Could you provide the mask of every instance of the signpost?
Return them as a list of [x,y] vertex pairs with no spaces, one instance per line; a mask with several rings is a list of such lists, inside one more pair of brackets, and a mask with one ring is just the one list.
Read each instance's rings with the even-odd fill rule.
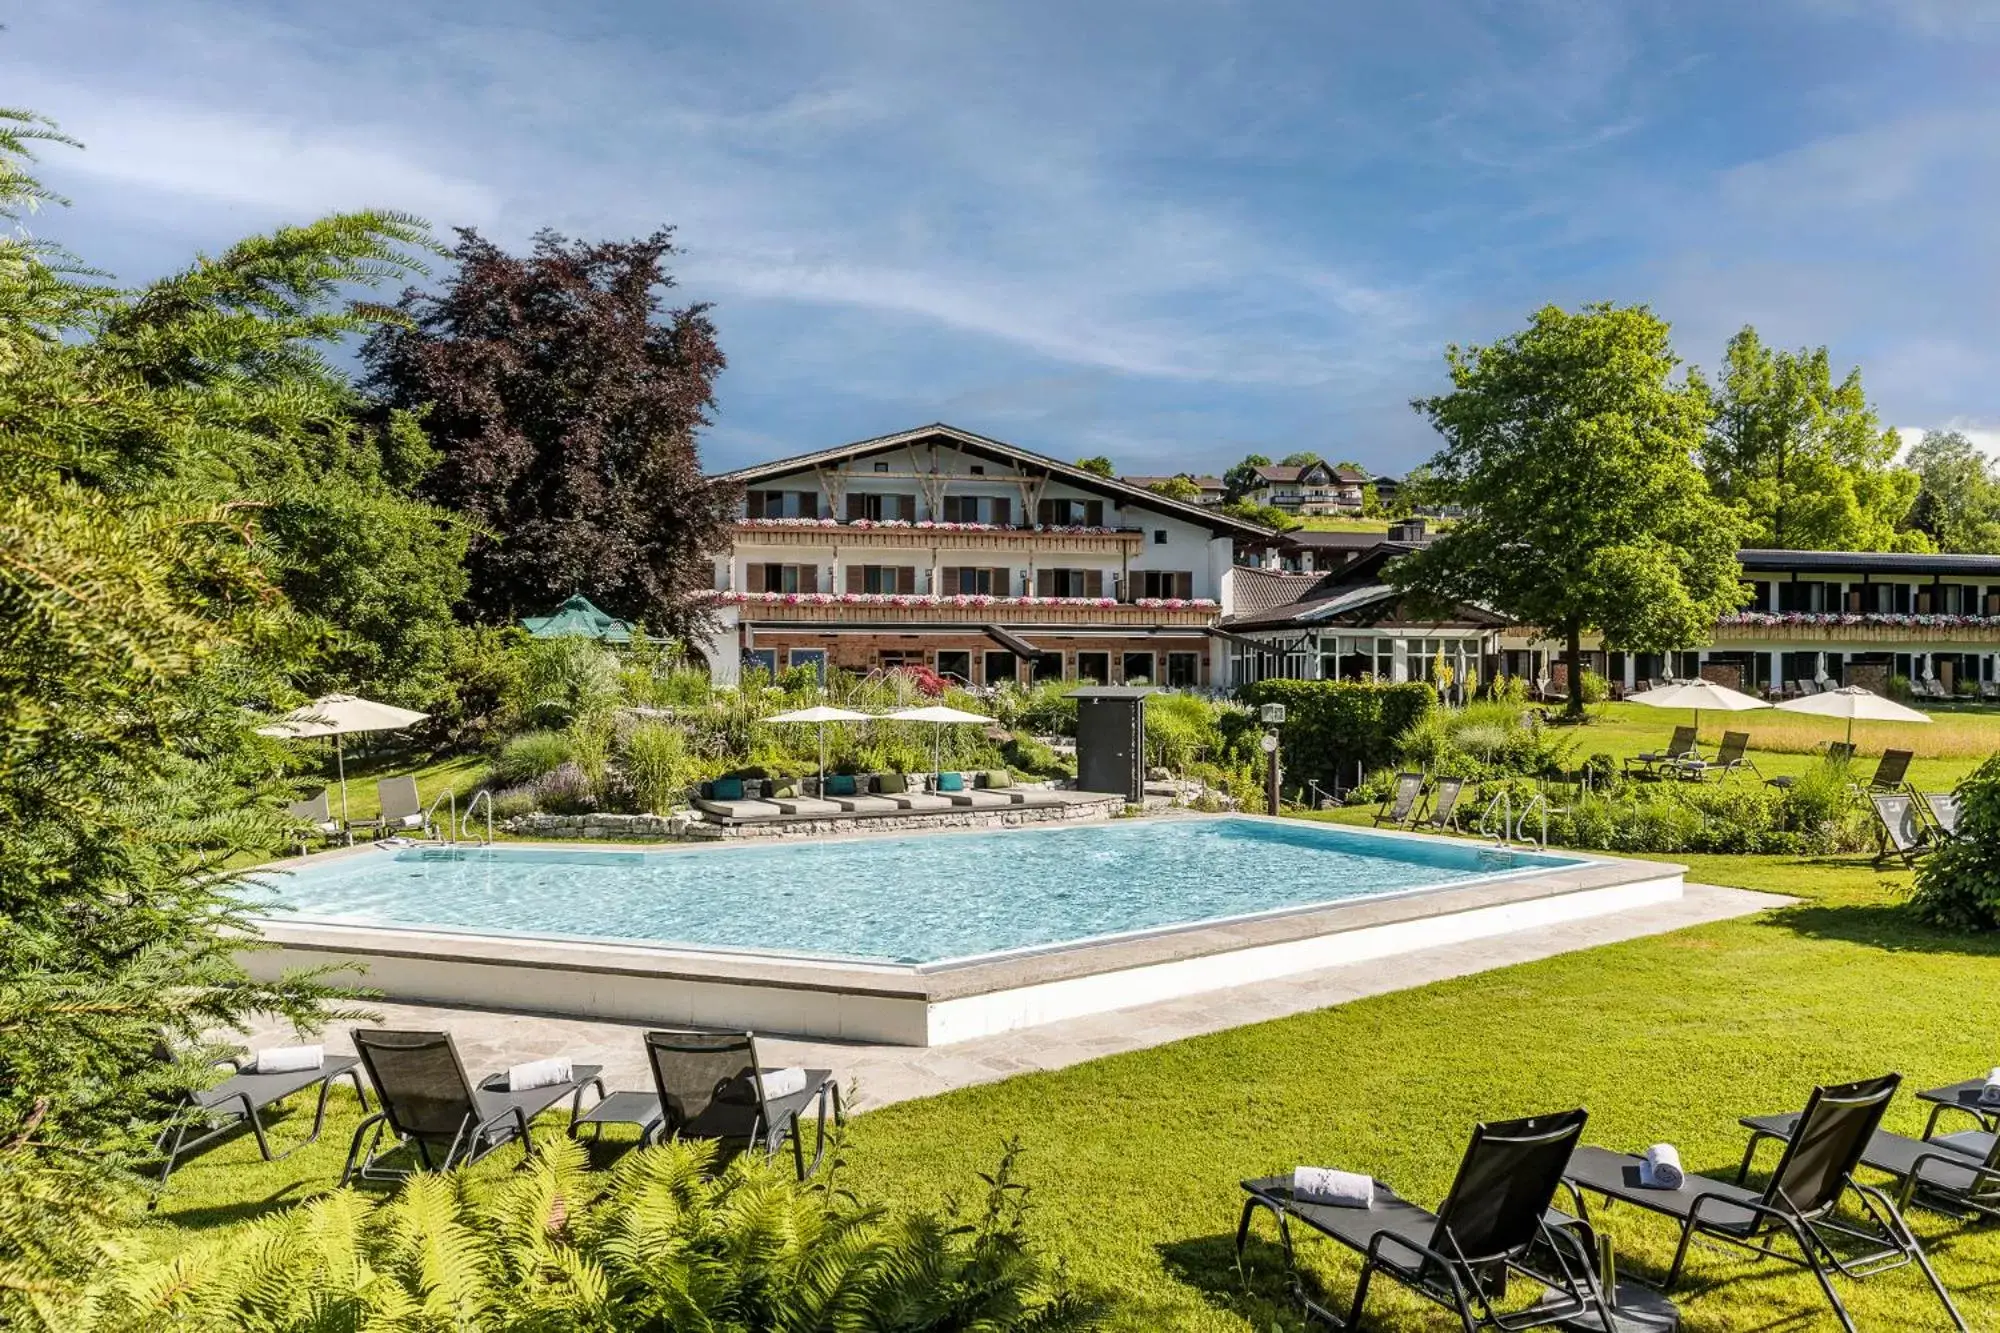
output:
[[1281,704],[1265,704],[1260,707],[1260,719],[1269,729],[1260,740],[1261,747],[1268,756],[1267,773],[1267,815],[1276,816],[1280,813],[1280,799],[1282,766],[1281,743],[1277,728],[1286,720],[1286,706]]

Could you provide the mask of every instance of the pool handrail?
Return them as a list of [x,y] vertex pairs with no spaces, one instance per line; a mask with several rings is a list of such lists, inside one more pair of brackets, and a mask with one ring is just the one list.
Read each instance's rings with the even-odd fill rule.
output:
[[421,829],[434,835],[437,827],[434,817],[439,805],[449,801],[450,819],[443,837],[438,839],[448,845],[454,841],[458,820],[454,789],[448,788],[433,798],[425,813]]
[[493,816],[493,801],[491,788],[482,788],[470,798],[459,827],[459,836],[464,837],[464,825],[470,822],[483,799],[486,809],[486,836],[482,845],[489,845],[494,841]]

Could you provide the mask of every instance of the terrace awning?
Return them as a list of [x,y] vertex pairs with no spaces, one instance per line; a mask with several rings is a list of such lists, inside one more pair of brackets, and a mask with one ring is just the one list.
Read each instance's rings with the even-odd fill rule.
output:
[[1043,651],[1028,641],[997,625],[986,625],[983,630],[988,636],[1016,655],[1031,659],[1040,655]]

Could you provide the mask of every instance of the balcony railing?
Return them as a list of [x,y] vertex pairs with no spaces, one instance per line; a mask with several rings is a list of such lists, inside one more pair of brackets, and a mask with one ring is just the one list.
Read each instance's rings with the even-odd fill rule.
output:
[[1166,625],[1202,628],[1214,624],[1220,614],[1220,606],[1210,599],[1138,599],[1126,602],[1108,598],[1010,597],[979,595],[784,593],[712,593],[717,604],[738,607],[744,619],[761,623],[860,623],[923,624],[989,622],[1020,624],[1133,627]]
[[1848,642],[1908,643],[1916,640],[1981,643],[2000,643],[2000,616],[1964,615],[1927,613],[1909,614],[1826,612],[1743,612],[1723,617],[1717,624],[1716,640],[1738,642],[1761,639],[1787,639]]

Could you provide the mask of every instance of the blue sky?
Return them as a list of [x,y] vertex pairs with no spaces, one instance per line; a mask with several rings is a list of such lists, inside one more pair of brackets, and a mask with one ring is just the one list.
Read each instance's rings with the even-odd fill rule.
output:
[[712,302],[729,360],[705,460],[726,467],[943,419],[1065,457],[1108,452],[1128,473],[1222,466],[1250,451],[1308,449],[1400,473],[1435,447],[1407,401],[1439,387],[1443,345],[1503,335],[1543,302],[1647,301],[1673,322],[1681,355],[1707,367],[1745,321],[1782,345],[1829,344],[1839,366],[1858,364],[1887,421],[1904,429],[1953,425],[2000,449],[2000,7],[1994,0],[1764,0],[1751,4],[1400,0],[1395,3],[783,3],[228,3],[223,0],[66,0],[18,14],[0,40],[6,99],[56,117],[88,150],[48,152],[43,175],[75,203],[34,225],[129,281],[156,275],[246,232],[348,206],[398,207],[516,244],[542,225],[594,236],[678,226],[682,295]]

